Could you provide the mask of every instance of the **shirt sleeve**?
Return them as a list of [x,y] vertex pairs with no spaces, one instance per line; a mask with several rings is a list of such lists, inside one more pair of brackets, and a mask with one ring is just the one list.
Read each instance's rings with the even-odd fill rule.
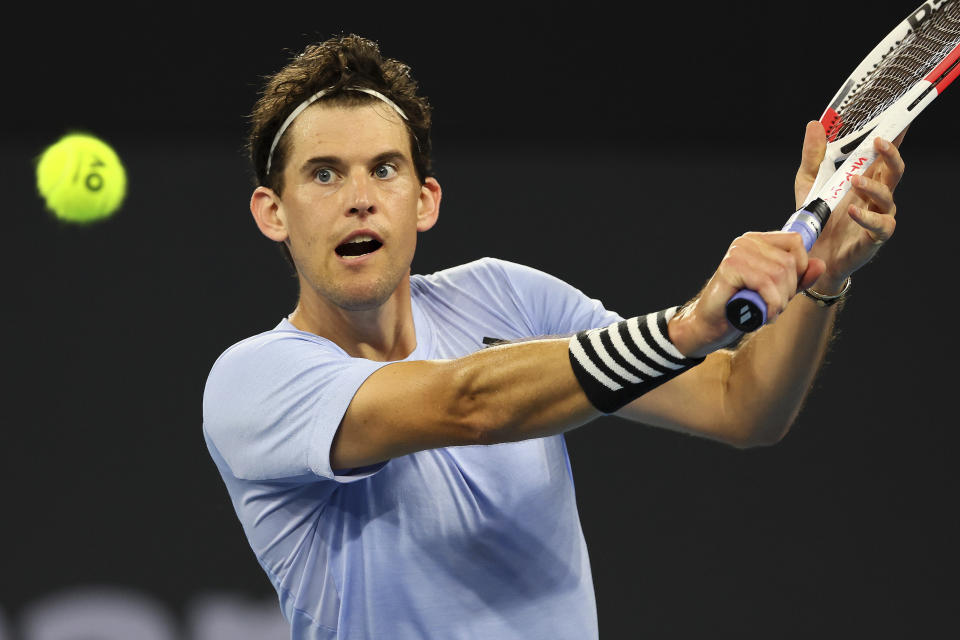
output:
[[343,416],[356,392],[370,374],[388,363],[349,357],[331,343],[288,331],[273,331],[256,336],[231,347],[216,361],[207,379],[203,399],[204,429],[235,477],[248,480],[277,480],[311,475],[341,481],[353,481],[368,476],[381,468],[383,464],[356,470],[333,471],[330,464],[330,447]]
[[501,280],[507,284],[519,310],[523,315],[533,335],[552,336],[566,336],[585,329],[604,327],[623,319],[619,314],[605,308],[601,301],[590,297],[577,288],[550,274],[528,266],[500,259],[488,259],[490,268],[497,271]]

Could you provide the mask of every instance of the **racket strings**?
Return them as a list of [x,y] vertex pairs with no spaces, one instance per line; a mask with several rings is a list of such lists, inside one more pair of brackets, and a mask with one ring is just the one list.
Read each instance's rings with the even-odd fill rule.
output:
[[837,109],[838,117],[827,132],[827,137],[831,140],[844,137],[868,124],[933,70],[939,63],[960,41],[960,2],[950,2],[944,6],[916,30],[909,33],[877,66],[860,87],[854,90]]

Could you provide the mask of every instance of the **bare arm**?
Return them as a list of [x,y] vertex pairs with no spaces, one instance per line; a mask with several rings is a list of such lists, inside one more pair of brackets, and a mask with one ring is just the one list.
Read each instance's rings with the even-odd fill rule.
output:
[[[625,417],[742,446],[776,442],[791,425],[821,364],[832,330],[836,308],[822,309],[796,292],[815,283],[824,294],[839,291],[846,276],[867,262],[893,231],[893,190],[904,168],[895,146],[881,150],[880,160],[864,184],[853,187],[849,211],[835,212],[810,256],[806,253],[797,234],[776,232],[746,234],[736,240],[701,294],[669,323],[669,336],[685,356],[709,356],[703,363],[639,398],[618,413]],[[358,390],[341,423],[330,454],[334,468],[359,467],[420,450],[448,446],[507,442],[561,433],[602,415],[588,400],[570,366],[567,339],[549,339],[495,347],[456,360],[394,363],[378,370]],[[736,351],[721,348],[739,335],[725,319],[725,303],[734,292],[746,286],[762,294],[774,323],[755,333]],[[808,133],[798,179],[798,200],[808,171],[815,173],[823,143],[813,126]]]
[[[563,433],[603,415],[588,401],[569,363],[569,339],[548,339],[492,347],[456,360],[400,362],[379,369],[361,386],[347,410],[332,446],[331,461],[334,468],[360,467],[421,450],[440,447],[508,442]],[[834,312],[816,307],[809,301],[799,300],[776,323],[786,331],[761,330],[738,351],[719,350],[698,366],[641,397],[618,414],[629,419],[716,439],[737,446],[750,446],[779,438],[793,419],[819,364],[807,354],[821,353]],[[757,358],[756,353],[775,352],[775,358]]]
[[420,450],[448,446],[484,444],[512,441],[560,433],[586,423],[600,414],[589,402],[580,387],[569,364],[567,339],[549,339],[492,347],[455,360],[402,362],[383,367],[370,376],[358,390],[343,419],[331,451],[331,462],[335,469],[363,466]]
[[825,355],[837,311],[836,307],[820,308],[804,296],[796,296],[774,324],[766,326],[751,335],[735,350],[722,349],[710,354],[702,364],[636,400],[618,413],[621,417],[694,435],[698,435],[739,447],[749,447],[775,443],[785,435],[798,414]]
[[[724,300],[744,284],[762,292],[768,305],[790,302],[774,322],[748,337],[736,352],[723,349],[711,354],[703,364],[625,407],[620,414],[630,419],[705,436],[739,446],[770,444],[783,437],[796,417],[822,362],[832,334],[837,307],[821,308],[804,296],[793,296],[794,290],[776,291],[784,283],[775,276],[778,269],[791,269],[787,254],[766,254],[772,261],[744,279],[740,273],[752,273],[736,264],[725,270],[723,265],[685,315],[671,323],[671,337],[678,346],[686,344],[686,333],[710,325],[721,335],[724,327],[715,300]],[[903,134],[892,144],[877,143],[878,159],[842,206],[838,206],[808,257],[791,251],[789,257],[802,261],[797,273],[804,273],[798,289],[811,286],[810,271],[815,270],[815,289],[824,294],[838,294],[849,275],[867,263],[894,232],[896,208],[892,195],[903,174],[904,164],[898,150]],[[822,127],[815,121],[808,124],[795,190],[798,209],[803,204],[823,157],[825,140]],[[751,257],[735,258],[738,242],[746,242],[750,234],[736,241],[724,261],[749,261]],[[723,334],[712,341],[721,343],[728,338]]]

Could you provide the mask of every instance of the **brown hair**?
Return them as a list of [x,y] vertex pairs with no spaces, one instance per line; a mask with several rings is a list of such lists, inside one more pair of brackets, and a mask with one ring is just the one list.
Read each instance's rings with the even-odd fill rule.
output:
[[417,95],[418,86],[408,65],[397,60],[382,57],[378,44],[371,40],[352,34],[336,36],[318,44],[309,45],[278,72],[268,77],[250,116],[251,123],[247,143],[247,150],[257,185],[267,186],[280,195],[283,187],[282,176],[289,148],[288,136],[285,132],[274,150],[269,176],[265,170],[274,136],[288,115],[306,99],[324,88],[330,92],[320,100],[338,104],[355,105],[377,102],[377,98],[361,92],[346,90],[350,87],[363,87],[373,89],[383,94],[399,106],[407,118],[405,122],[411,137],[411,152],[415,170],[421,183],[431,174],[430,141],[431,107],[426,97]]

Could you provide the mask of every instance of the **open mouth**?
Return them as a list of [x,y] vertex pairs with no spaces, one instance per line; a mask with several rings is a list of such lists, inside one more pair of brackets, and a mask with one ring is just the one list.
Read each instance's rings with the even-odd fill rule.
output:
[[382,246],[381,242],[368,235],[358,235],[336,247],[335,252],[342,257],[359,257],[373,252],[377,250]]

